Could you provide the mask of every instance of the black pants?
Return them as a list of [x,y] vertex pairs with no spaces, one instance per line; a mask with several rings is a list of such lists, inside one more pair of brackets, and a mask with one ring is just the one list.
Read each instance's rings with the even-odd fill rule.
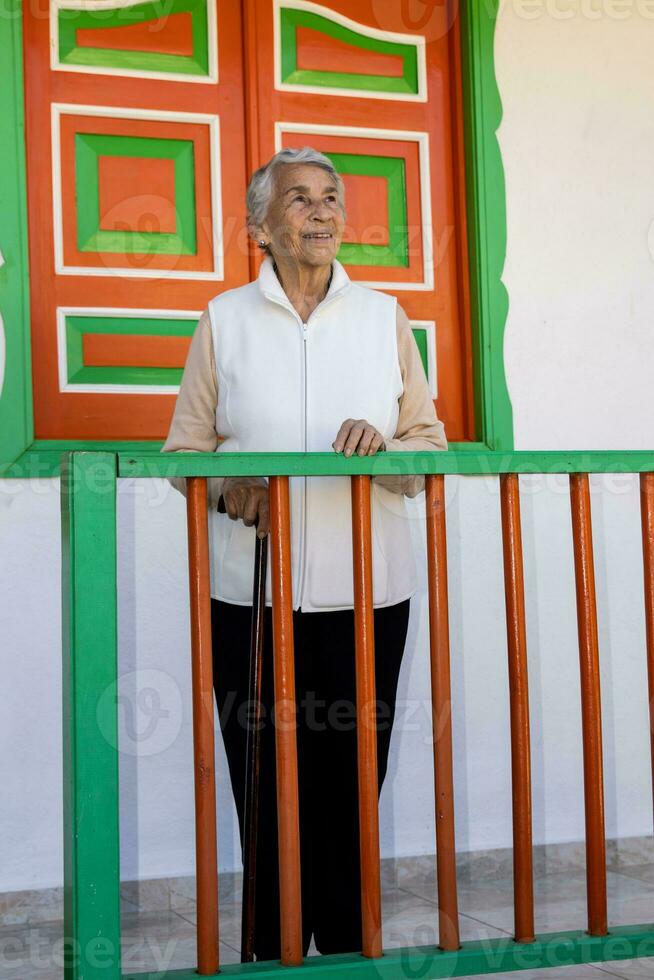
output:
[[[308,950],[312,934],[320,954],[362,950],[359,853],[355,667],[353,610],[318,613],[294,612],[295,668],[298,727],[299,808],[302,873],[302,918],[304,955]],[[251,608],[212,600],[214,686],[243,842],[246,741],[249,712],[248,685]],[[260,811],[257,856],[256,914],[254,951],[258,960],[280,959],[280,925],[274,729],[270,717],[273,702],[272,617],[269,607],[265,614],[260,773]],[[379,791],[386,773],[398,678],[405,644],[410,604],[409,599],[396,605],[375,610],[377,733]]]

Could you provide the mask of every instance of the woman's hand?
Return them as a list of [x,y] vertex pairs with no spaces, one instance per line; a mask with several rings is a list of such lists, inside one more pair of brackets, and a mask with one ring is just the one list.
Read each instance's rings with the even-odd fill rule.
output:
[[364,419],[346,419],[341,426],[333,444],[334,450],[338,453],[342,452],[347,457],[356,452],[358,456],[373,455],[379,451],[385,451],[385,444],[384,437],[377,429]]
[[260,478],[236,477],[227,477],[223,483],[222,495],[225,511],[232,520],[242,519],[246,526],[252,526],[257,522],[257,535],[261,538],[267,537],[270,527],[269,504],[269,492],[267,483]]

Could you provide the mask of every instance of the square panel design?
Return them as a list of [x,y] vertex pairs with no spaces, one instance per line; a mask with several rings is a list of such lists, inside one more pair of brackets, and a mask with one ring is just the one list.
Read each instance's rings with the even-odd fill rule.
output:
[[199,82],[217,81],[217,41],[215,0],[168,0],[164,5],[154,0],[64,0],[52,0],[50,19],[52,63],[53,70],[108,74]]
[[299,123],[282,121],[275,124],[275,150],[310,145],[330,158],[346,184],[346,230],[338,257],[354,280],[377,288],[421,290],[428,291],[434,288],[431,204],[428,133]]
[[[409,266],[408,245],[408,224],[406,208],[406,170],[404,158],[363,154],[327,153],[337,171],[346,178],[352,175],[371,179],[358,181],[354,186],[356,205],[358,212],[358,228],[348,217],[348,231],[356,236],[354,241],[344,240],[339,253],[339,259],[343,264],[405,267]],[[385,242],[376,243],[373,237],[380,232]],[[381,178],[382,189],[374,178]],[[346,199],[348,199],[348,183],[346,179]]]
[[387,31],[358,22],[323,5],[305,0],[275,0],[274,11],[275,86],[280,90],[382,99],[426,101],[425,39],[421,36]]
[[58,274],[160,278],[223,279],[219,157],[219,119],[208,115],[54,104],[52,110],[53,194],[55,266]]
[[[80,251],[103,253],[121,253],[144,254],[154,253],[195,255],[196,249],[196,225],[193,144],[191,140],[167,139],[75,133],[75,170],[77,213],[77,246]],[[159,189],[164,192],[158,195],[150,193],[150,161],[158,171],[165,162],[173,162],[173,181]],[[150,208],[152,199],[160,198],[163,205],[176,214],[175,231],[171,233],[158,227],[157,215]],[[131,164],[130,168],[106,166],[117,159],[128,158]],[[110,197],[109,207],[100,209],[101,192]],[[150,219],[151,230],[138,227],[144,219]],[[122,193],[115,194],[120,176],[123,176]]]
[[57,312],[57,335],[59,386],[60,392],[109,394],[116,393],[160,395],[177,393],[189,347],[200,313],[189,311],[58,307]]

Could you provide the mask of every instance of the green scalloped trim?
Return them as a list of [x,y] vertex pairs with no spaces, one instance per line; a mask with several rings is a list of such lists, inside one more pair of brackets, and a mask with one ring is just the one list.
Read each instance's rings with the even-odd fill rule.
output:
[[477,435],[491,450],[513,449],[513,416],[504,367],[504,335],[508,311],[508,294],[501,280],[506,254],[506,202],[504,170],[496,132],[502,119],[502,104],[495,74],[494,55],[494,37],[499,1],[493,0],[481,5],[471,0],[461,4],[463,51],[463,90],[465,110],[466,170],[471,299],[472,303],[475,412]]

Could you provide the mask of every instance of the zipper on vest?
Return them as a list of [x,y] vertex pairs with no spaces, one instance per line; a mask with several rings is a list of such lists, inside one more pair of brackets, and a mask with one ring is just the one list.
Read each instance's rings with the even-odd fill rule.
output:
[[[303,351],[303,386],[304,390],[303,451],[307,452],[308,434],[308,423],[307,412],[308,408],[307,387],[307,344],[309,323],[302,321],[297,311],[288,300],[267,291],[265,294],[269,300],[286,309],[293,315],[301,328]],[[304,586],[306,563],[307,492],[307,483],[308,477],[303,477],[304,483],[303,492],[301,530],[300,537],[300,553],[298,567],[299,608],[301,608],[304,595]],[[346,287],[341,287],[338,291],[323,300],[309,318],[320,315],[328,305],[341,295]]]
[[[308,434],[308,426],[307,413],[308,407],[307,386],[307,352],[308,322],[304,322],[293,306],[289,303],[280,303],[278,299],[273,300],[288,309],[296,319],[301,329],[302,340],[303,378],[303,452],[307,452]],[[302,515],[300,533],[300,551],[298,565],[298,609],[302,609],[306,561],[307,496],[307,477],[303,477]]]

